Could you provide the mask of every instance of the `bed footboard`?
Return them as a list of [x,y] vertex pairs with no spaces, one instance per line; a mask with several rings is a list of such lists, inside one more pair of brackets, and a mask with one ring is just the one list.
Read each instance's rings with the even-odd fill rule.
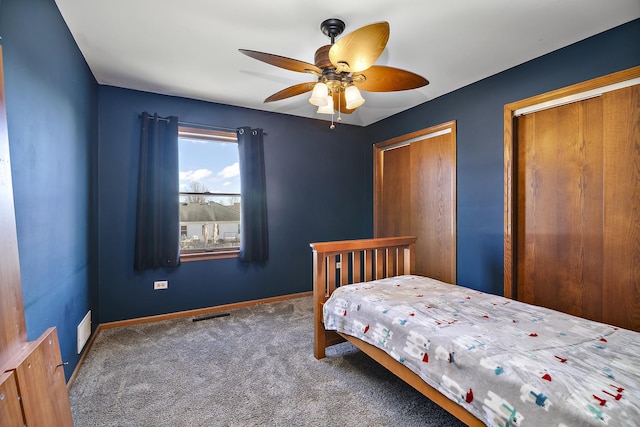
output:
[[314,356],[318,359],[325,357],[325,351],[326,347],[342,342],[345,338],[332,331],[325,331],[323,321],[322,306],[337,287],[357,283],[412,273],[414,269],[413,251],[415,247],[416,237],[398,237],[315,243],[309,244],[313,250],[313,282],[314,304]]

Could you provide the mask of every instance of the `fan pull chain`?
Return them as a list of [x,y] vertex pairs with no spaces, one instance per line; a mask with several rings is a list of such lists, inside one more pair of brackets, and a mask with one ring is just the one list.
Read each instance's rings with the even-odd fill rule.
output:
[[[335,108],[332,113],[330,129],[335,129],[334,118]],[[338,117],[338,121],[340,121],[341,120],[340,115],[340,95],[338,98],[338,112],[339,116]]]

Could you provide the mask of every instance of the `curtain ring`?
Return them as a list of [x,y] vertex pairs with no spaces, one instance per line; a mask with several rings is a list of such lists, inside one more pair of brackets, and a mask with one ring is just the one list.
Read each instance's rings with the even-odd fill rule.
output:
[[257,135],[258,133],[259,132],[255,129],[251,131],[253,132],[252,133],[253,135]]
[[245,129],[241,128],[239,130],[238,128],[238,133],[240,134],[244,134],[244,130]]

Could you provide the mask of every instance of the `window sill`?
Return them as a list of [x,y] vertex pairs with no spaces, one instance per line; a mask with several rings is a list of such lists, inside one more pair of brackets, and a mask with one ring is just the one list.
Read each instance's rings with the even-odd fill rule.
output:
[[218,259],[235,258],[239,257],[239,248],[229,248],[228,250],[206,251],[201,252],[183,253],[180,254],[180,262],[188,262],[206,260]]

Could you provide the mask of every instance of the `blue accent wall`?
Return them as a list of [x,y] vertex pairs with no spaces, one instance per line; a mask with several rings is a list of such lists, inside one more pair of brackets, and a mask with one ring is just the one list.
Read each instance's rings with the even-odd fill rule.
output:
[[95,205],[91,196],[95,163],[94,149],[97,145],[97,84],[52,0],[4,0],[0,5],[0,40],[3,50],[8,127],[22,287],[28,338],[36,340],[48,327],[57,326],[63,360],[70,362],[64,369],[68,379],[79,359],[76,347],[76,328],[88,310],[97,308],[97,291],[92,259],[96,244],[92,218]]
[[[367,141],[371,144],[452,120],[457,120],[457,280],[459,284],[499,295],[503,295],[504,165],[503,109],[506,104],[625,69],[640,65],[640,20],[636,20],[505,71],[366,127]],[[366,192],[373,191],[370,182]]]
[[[371,232],[370,196],[361,190],[371,178],[364,172],[370,160],[370,145],[363,143],[364,128],[340,124],[330,131],[328,122],[105,86],[99,88],[99,290],[100,322],[107,322],[309,291],[312,287],[310,242],[369,237]],[[175,269],[162,269],[140,273],[134,271],[133,266],[140,122],[139,116],[144,110],[162,116],[177,115],[181,121],[236,128],[242,126],[264,129],[267,134],[264,139],[270,254],[269,261],[264,265],[240,263],[236,258],[183,263]],[[169,280],[168,290],[153,291],[154,280]]]

